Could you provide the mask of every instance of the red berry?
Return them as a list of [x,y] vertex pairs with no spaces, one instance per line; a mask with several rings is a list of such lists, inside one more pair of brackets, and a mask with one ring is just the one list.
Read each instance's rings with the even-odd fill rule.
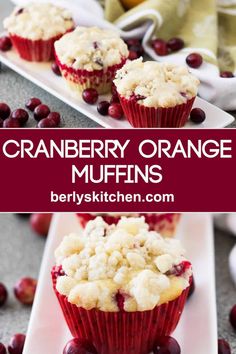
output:
[[51,66],[51,68],[55,75],[60,76],[62,75],[59,67],[57,63],[55,61]]
[[189,54],[186,59],[186,63],[191,67],[194,68],[198,68],[202,65],[203,61],[203,59],[201,55],[197,53],[191,53],[193,54]]
[[177,38],[172,38],[167,42],[167,46],[170,51],[174,52],[180,50],[184,47],[184,42],[181,38],[175,37]]
[[35,120],[39,121],[44,118],[45,118],[49,115],[50,111],[50,110],[48,106],[44,104],[41,104],[37,106],[34,111],[34,116]]
[[168,49],[166,41],[165,41],[161,39],[156,39],[152,41],[152,46],[156,54],[160,56],[164,56],[168,54]]
[[12,337],[8,346],[8,348],[9,354],[22,354],[23,352],[24,345],[25,341],[25,335],[23,334],[17,334]]
[[20,126],[24,126],[28,120],[29,118],[29,116],[27,112],[23,109],[18,109],[14,111],[11,114],[10,118],[12,119],[16,119],[18,122],[19,120]]
[[122,107],[120,103],[113,103],[109,106],[108,113],[110,117],[111,115],[111,117],[116,119],[120,119],[122,118],[124,113],[123,114],[123,110]]
[[130,49],[128,59],[131,60],[135,60],[139,58],[139,56],[137,52],[135,51],[131,51]]
[[220,73],[220,77],[225,78],[230,78],[234,77],[234,74],[230,71],[225,71]]
[[0,103],[0,118],[3,120],[7,119],[10,115],[11,111],[9,106],[5,103]]
[[33,112],[35,109],[37,107],[42,103],[40,99],[36,98],[30,98],[26,104],[25,106],[31,111]]
[[99,113],[104,116],[108,115],[108,111],[110,104],[108,101],[102,101],[98,103],[97,108],[98,113]]
[[1,342],[0,345],[0,354],[7,354],[6,348]]
[[11,118],[6,118],[8,119],[4,120],[3,125],[4,128],[20,128],[21,126],[20,122],[19,121],[19,120]]
[[8,293],[6,288],[4,284],[0,283],[0,307],[4,305],[6,302],[8,297]]
[[42,236],[47,236],[49,229],[52,217],[52,214],[48,214],[37,213],[30,215],[30,224],[32,229],[38,234]]
[[76,338],[74,338],[67,343],[63,351],[63,354],[96,354],[97,352],[95,348],[92,344],[87,341]]
[[83,99],[86,103],[91,104],[95,104],[97,102],[98,98],[98,93],[96,89],[92,88],[87,88],[89,89],[85,89],[82,94]]
[[61,118],[59,113],[57,112],[52,112],[48,115],[47,119],[52,121],[57,125],[55,126],[59,126],[61,121]]
[[32,305],[34,300],[35,293],[37,284],[37,282],[35,279],[29,278],[22,278],[15,284],[14,289],[14,293],[17,299],[23,304],[28,305]]
[[54,120],[48,118],[44,118],[40,120],[37,125],[38,128],[54,128],[58,127],[58,126]]
[[167,336],[165,337],[161,337],[158,341],[157,345],[154,349],[154,354],[179,354],[182,352],[178,343],[173,337]]
[[231,310],[230,313],[230,322],[233,328],[236,329],[236,305],[234,305]]
[[231,350],[229,344],[223,339],[219,339],[218,342],[218,354],[231,354]]
[[10,50],[12,48],[12,44],[11,40],[8,36],[4,36],[0,38],[0,51],[1,51],[5,52]]
[[141,43],[139,39],[135,38],[131,39],[129,39],[125,41],[129,49],[131,46],[141,46]]
[[131,46],[129,49],[130,52],[136,52],[138,57],[142,56],[144,52],[143,47],[140,45],[136,46],[138,45],[134,46]]
[[194,110],[193,108],[190,114],[190,120],[196,124],[200,124],[205,121],[206,117],[206,115],[204,111],[202,109],[198,108],[194,108]]

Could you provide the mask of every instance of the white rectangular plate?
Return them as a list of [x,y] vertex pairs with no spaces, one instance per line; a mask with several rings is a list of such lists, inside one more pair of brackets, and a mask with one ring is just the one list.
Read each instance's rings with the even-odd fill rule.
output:
[[[116,120],[108,116],[104,117],[99,114],[96,109],[96,105],[92,106],[87,104],[80,99],[73,96],[70,92],[62,78],[56,76],[52,71],[49,63],[31,63],[23,60],[16,54],[14,50],[12,50],[6,53],[0,53],[0,61],[21,75],[61,100],[99,124],[104,127],[109,128],[132,128],[128,121],[124,120]],[[215,106],[202,99],[197,97],[194,105],[203,109],[206,114],[206,119],[204,123],[199,125],[188,122],[184,128],[222,128],[232,123],[234,120],[233,116],[227,113]],[[108,98],[104,96],[101,100]]]
[[[181,239],[187,251],[187,257],[191,260],[193,264],[196,286],[196,290],[193,296],[189,299],[178,327],[176,331],[173,335],[179,342],[181,346],[181,354],[217,354],[217,328],[216,305],[215,280],[214,257],[213,230],[211,214],[185,214],[182,219],[178,229],[177,237]],[[55,295],[52,289],[50,274],[51,267],[54,265],[54,251],[62,239],[64,235],[81,229],[79,222],[75,214],[57,214],[54,217],[51,227],[42,263],[38,286],[33,308],[24,350],[23,354],[62,354],[65,343],[71,338],[60,309]]]

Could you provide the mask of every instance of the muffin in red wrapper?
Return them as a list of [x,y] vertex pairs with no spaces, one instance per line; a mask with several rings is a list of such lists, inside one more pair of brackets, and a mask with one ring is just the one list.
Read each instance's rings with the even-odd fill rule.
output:
[[117,224],[120,219],[122,215],[131,216],[144,216],[145,222],[149,225],[149,229],[155,231],[159,233],[164,237],[172,237],[174,236],[182,214],[176,213],[151,213],[117,214],[110,213],[102,214],[98,214],[78,213],[77,215],[81,223],[82,227],[85,227],[88,221],[95,219],[98,216],[102,216],[105,222],[109,224],[109,225],[113,224]]
[[129,52],[127,46],[115,31],[100,29],[96,27],[87,28],[81,27],[77,27],[74,31],[66,35],[55,43],[55,47],[56,59],[63,76],[71,90],[76,95],[81,96],[81,92],[85,89],[90,88],[95,88],[100,93],[106,93],[110,91],[112,82],[116,75],[116,71],[124,65],[128,57]]
[[66,33],[74,29],[74,24],[71,14],[67,10],[49,3],[32,3],[23,7],[17,7],[9,17],[4,22],[4,27],[8,32],[14,47],[20,56],[22,58],[28,61],[42,62],[46,62],[54,59],[54,43],[62,37]]
[[184,126],[188,120],[190,112],[196,96],[199,83],[198,79],[188,72],[187,67],[164,63],[159,63],[151,61],[143,62],[142,59],[137,59],[124,65],[122,69],[117,72],[114,82],[118,93],[123,110],[127,119],[133,127],[140,128],[153,128],[166,127],[175,128]]
[[57,264],[52,270],[53,287],[72,335],[77,338],[88,340],[94,345],[99,354],[109,354],[113,352],[120,354],[146,354],[152,351],[160,337],[171,334],[175,329],[180,319],[187,298],[192,277],[191,263],[183,257],[184,251],[178,240],[173,239],[165,240],[157,233],[148,231],[148,225],[144,223],[144,218],[122,218],[116,226],[106,224],[102,218],[98,218],[88,223],[82,235],[72,234],[64,238],[55,253]]

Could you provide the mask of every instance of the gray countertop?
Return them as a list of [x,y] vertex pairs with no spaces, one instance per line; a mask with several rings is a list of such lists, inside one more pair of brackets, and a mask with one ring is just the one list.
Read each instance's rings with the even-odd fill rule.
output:
[[[45,242],[44,238],[40,238],[31,231],[27,219],[11,214],[0,214],[0,281],[6,284],[9,290],[10,297],[6,307],[0,309],[0,342],[8,343],[10,336],[18,332],[26,333],[30,312],[30,308],[21,305],[15,300],[11,290],[17,280],[22,277],[29,276],[37,278]],[[235,238],[221,231],[215,231],[216,253],[216,267],[218,318],[219,337],[224,338],[230,342],[232,349],[232,354],[236,354],[236,346],[235,333],[229,324],[228,317],[229,311],[236,302],[236,290],[231,280],[228,269],[228,255],[235,242]]]

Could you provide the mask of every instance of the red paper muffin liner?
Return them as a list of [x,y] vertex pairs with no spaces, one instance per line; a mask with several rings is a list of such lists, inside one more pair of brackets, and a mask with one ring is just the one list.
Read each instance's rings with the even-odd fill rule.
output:
[[127,99],[120,95],[119,98],[126,117],[129,122],[133,127],[138,128],[174,128],[183,127],[187,121],[192,107],[195,99],[195,97],[189,100],[184,104],[177,105],[174,107],[166,108],[162,108],[146,107],[142,104],[138,104],[135,99]]
[[[14,34],[10,34],[10,37],[14,47],[22,59],[32,62],[46,62],[50,61],[54,59],[54,43],[61,38],[63,34],[53,37],[47,40],[32,40],[25,38],[19,36]],[[68,31],[66,32],[68,32],[72,30],[72,29]]]
[[65,64],[61,63],[57,55],[55,53],[56,60],[59,67],[61,71],[62,75],[73,92],[81,94],[82,91],[88,88],[95,88],[100,94],[107,93],[111,90],[111,86],[116,74],[116,71],[120,69],[126,62],[127,58],[122,58],[120,63],[109,67],[105,70],[95,70],[91,71],[80,69],[76,69],[69,67]]
[[86,310],[68,302],[67,297],[60,294],[56,289],[56,274],[54,270],[52,272],[53,286],[64,315],[65,319],[73,337],[87,340],[94,345],[99,354],[109,354],[113,353],[120,354],[147,354],[151,352],[157,343],[158,339],[162,336],[168,336],[174,331],[180,319],[189,292],[189,288],[185,289],[179,297],[174,300],[156,307],[152,311],[134,312],[127,312],[123,311],[115,312],[104,312],[96,309]]
[[[149,226],[150,230],[153,230],[161,234],[162,236],[169,237],[173,236],[175,234],[176,228],[180,220],[181,214],[175,213],[141,213],[136,216],[144,216],[146,222]],[[96,215],[85,213],[85,214],[79,213],[77,215],[83,228],[90,220],[94,219],[100,214]],[[114,216],[106,214],[101,214],[105,222],[110,225],[113,224],[117,224],[121,217],[122,216]]]

